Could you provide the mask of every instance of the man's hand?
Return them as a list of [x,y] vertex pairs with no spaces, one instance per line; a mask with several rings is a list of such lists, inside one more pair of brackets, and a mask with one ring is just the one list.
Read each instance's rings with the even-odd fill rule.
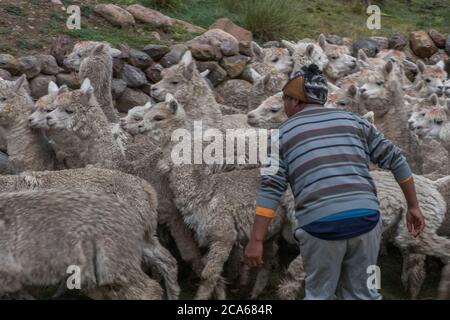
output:
[[245,264],[251,268],[254,267],[258,267],[262,265],[263,263],[262,257],[263,253],[263,242],[258,240],[250,240],[246,246],[244,256]]
[[409,207],[406,216],[406,221],[408,230],[411,234],[413,237],[417,237],[423,230],[425,226],[425,220],[423,215],[419,207],[418,206],[416,207]]

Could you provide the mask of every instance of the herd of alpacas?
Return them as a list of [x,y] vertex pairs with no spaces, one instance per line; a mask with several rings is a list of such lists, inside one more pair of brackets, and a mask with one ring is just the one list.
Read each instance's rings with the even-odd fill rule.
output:
[[[247,128],[274,129],[285,120],[281,89],[291,73],[310,63],[316,63],[329,80],[329,96],[325,107],[344,109],[368,117],[380,131],[402,149],[413,171],[420,205],[426,220],[425,230],[416,239],[409,234],[404,217],[407,207],[401,191],[391,173],[371,167],[380,200],[384,243],[390,242],[401,251],[403,259],[401,281],[412,298],[417,298],[426,275],[426,256],[439,258],[443,264],[437,298],[450,298],[450,224],[444,222],[450,218],[450,160],[450,82],[442,61],[434,65],[410,62],[402,51],[382,49],[375,58],[369,58],[361,49],[356,58],[351,55],[348,47],[328,44],[322,34],[317,41],[283,42],[283,48],[262,48],[253,42],[254,58],[244,71],[253,84],[245,87],[236,78],[215,89],[198,70],[190,52],[186,52],[179,63],[162,71],[162,80],[151,87],[152,100],[142,106],[136,106],[120,119],[114,107],[111,93],[112,61],[115,49],[104,43],[88,41],[78,42],[64,63],[78,71],[83,82],[77,91],[50,82],[47,94],[34,102],[24,88],[25,76],[11,82],[0,78],[0,141],[7,153],[0,156],[0,297],[33,299],[29,288],[56,287],[58,295],[66,292],[67,266],[74,265],[81,267],[81,290],[84,295],[97,299],[177,299],[181,293],[178,281],[179,263],[173,253],[199,278],[195,299],[226,298],[226,284],[237,283],[236,288],[252,287],[249,298],[256,298],[264,291],[273,272],[281,274],[275,297],[282,299],[295,299],[301,291],[305,276],[300,254],[286,268],[280,267],[279,244],[296,247],[292,232],[295,227],[293,196],[289,190],[284,195],[264,242],[264,266],[250,271],[243,263],[243,252],[252,228],[260,167],[256,165],[175,165],[171,160],[172,132],[177,129],[193,130],[194,121],[202,120],[204,130],[211,128],[224,132],[228,129]],[[417,74],[407,76],[406,67],[415,67]]]

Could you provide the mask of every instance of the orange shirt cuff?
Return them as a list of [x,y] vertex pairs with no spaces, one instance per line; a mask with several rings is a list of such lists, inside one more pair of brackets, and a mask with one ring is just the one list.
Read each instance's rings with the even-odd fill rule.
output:
[[413,177],[414,176],[409,176],[409,177],[399,182],[401,184],[406,182],[412,179]]
[[273,218],[275,215],[275,211],[274,209],[266,208],[258,206],[256,206],[256,214],[262,216],[270,218]]

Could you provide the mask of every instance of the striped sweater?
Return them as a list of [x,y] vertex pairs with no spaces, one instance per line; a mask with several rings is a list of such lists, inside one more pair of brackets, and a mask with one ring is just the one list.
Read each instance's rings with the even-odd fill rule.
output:
[[369,163],[373,162],[383,169],[390,170],[398,182],[406,181],[413,175],[400,149],[390,142],[365,119],[347,111],[331,108],[325,108],[321,105],[309,104],[304,109],[287,120],[279,128],[279,168],[277,173],[272,175],[262,175],[258,189],[256,204],[256,214],[272,218],[276,208],[289,183],[295,199],[295,211],[298,228],[335,213],[362,208],[379,210],[376,187],[369,172]]

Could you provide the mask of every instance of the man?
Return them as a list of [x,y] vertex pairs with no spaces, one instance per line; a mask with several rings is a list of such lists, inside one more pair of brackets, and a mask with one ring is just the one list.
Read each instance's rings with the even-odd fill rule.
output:
[[297,226],[294,236],[299,244],[306,274],[305,285],[305,299],[382,299],[378,291],[367,286],[367,268],[372,265],[376,266],[381,238],[381,222],[375,185],[369,173],[369,161],[391,171],[399,184],[408,204],[406,219],[408,229],[413,236],[417,236],[424,228],[425,222],[417,201],[412,173],[400,149],[391,143],[366,120],[347,111],[324,107],[327,97],[327,83],[322,73],[315,64],[304,67],[291,78],[283,89],[283,95],[285,111],[289,118],[279,128],[279,169],[275,175],[262,175],[256,201],[256,216],[250,240],[245,251],[245,259],[248,266],[257,267],[262,264],[263,240],[280,198],[290,184],[294,196]]

